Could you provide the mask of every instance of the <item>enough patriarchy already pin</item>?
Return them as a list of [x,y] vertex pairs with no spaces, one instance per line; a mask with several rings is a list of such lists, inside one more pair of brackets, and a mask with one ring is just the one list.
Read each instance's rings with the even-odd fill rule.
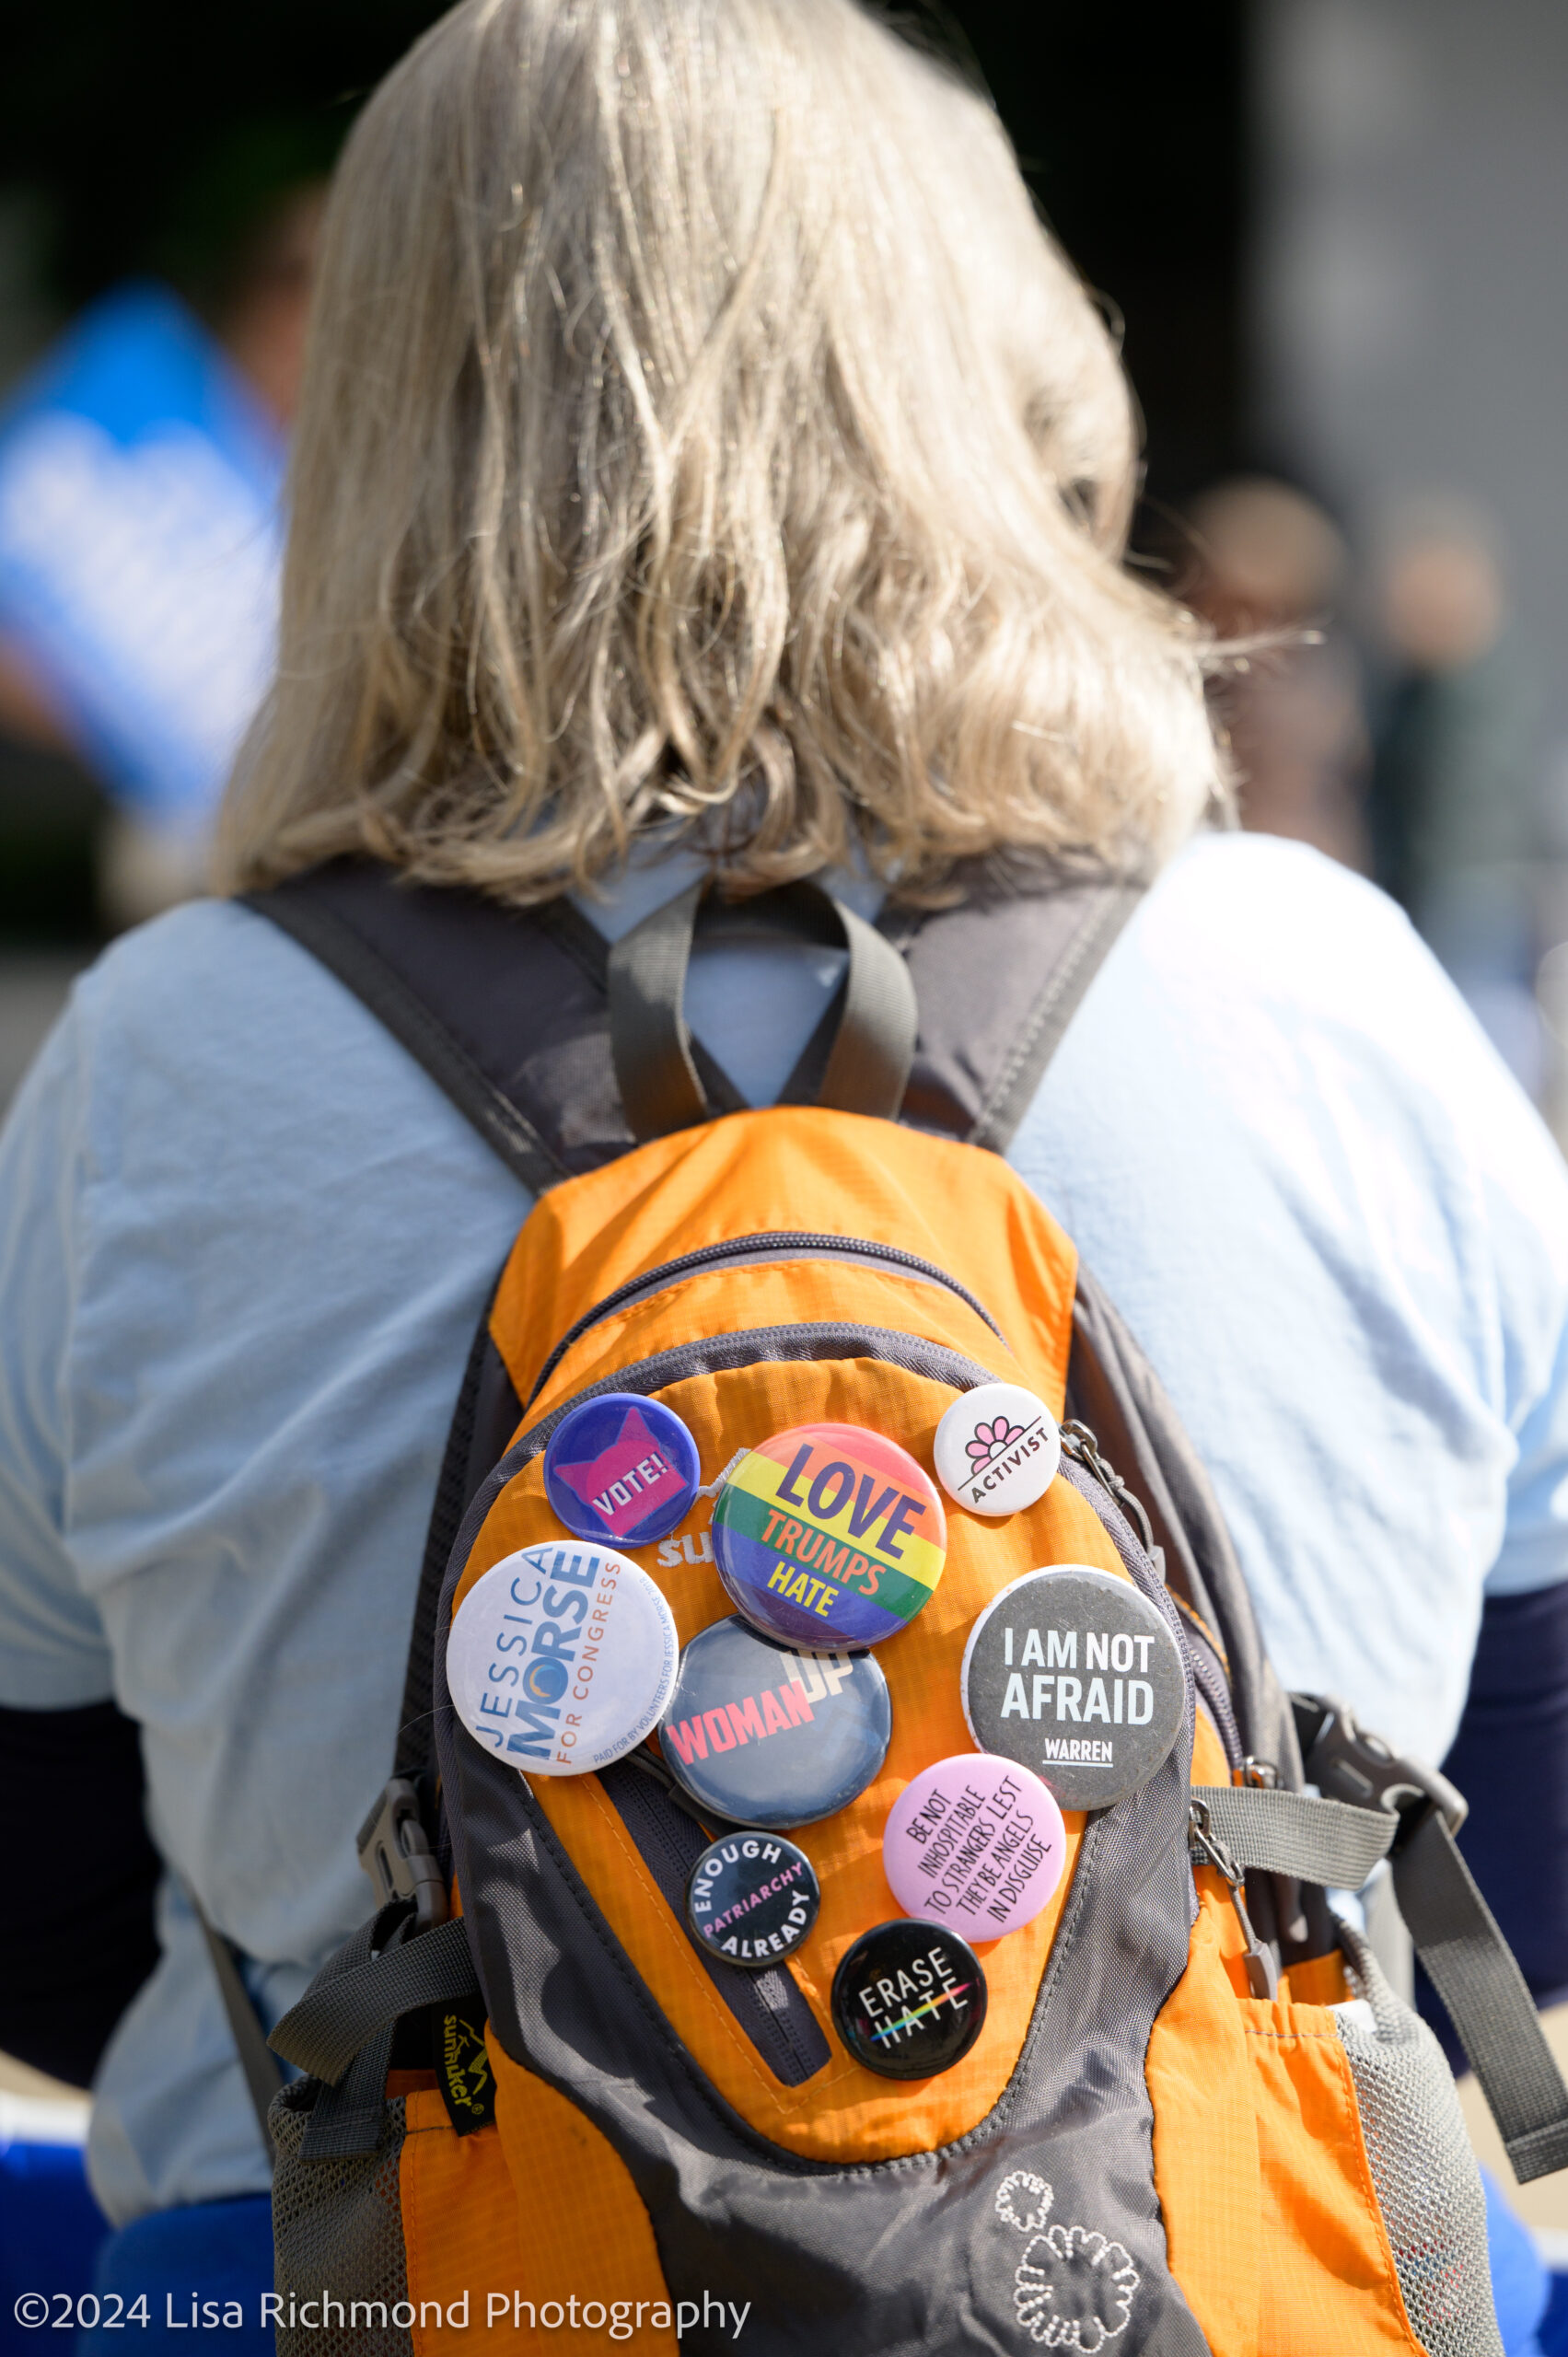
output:
[[570,1775],[606,1767],[635,1748],[655,1727],[676,1684],[679,1654],[674,1617],[656,1585],[641,1568],[613,1550],[575,1539],[540,1544],[507,1557],[486,1572],[463,1598],[448,1631],[445,1673],[456,1714],[473,1738],[511,1767],[546,1776]]
[[1029,1572],[1003,1589],[972,1625],[960,1669],[963,1707],[971,1736],[979,1748],[1018,1762],[1037,1773],[1063,1808],[1092,1809],[1109,1806],[1144,1783],[1167,1757],[1181,1728],[1186,1702],[1185,1669],[1178,1643],[1160,1613],[1130,1582],[1096,1568],[1068,1564]]
[[954,1756],[921,1771],[905,1788],[889,1813],[884,1833],[884,1870],[895,1898],[909,1915],[949,1925],[970,1942],[994,1939],[1025,1926],[1044,1908],[1061,1882],[1066,1853],[1064,1827],[1057,1803],[1042,1781],[1016,1760],[972,1752]]
[[807,1855],[780,1834],[742,1831],[716,1840],[696,1861],[687,1885],[688,1922],[704,1950],[742,1969],[762,1970],[783,1962],[801,1945],[815,1923],[820,1902],[819,1882]]
[[934,1593],[945,1564],[947,1527],[936,1487],[912,1457],[893,1441],[866,1428],[828,1422],[782,1430],[748,1453],[719,1490],[712,1537],[719,1577],[735,1606],[755,1626],[793,1644],[819,1651],[874,1644],[903,1630]]

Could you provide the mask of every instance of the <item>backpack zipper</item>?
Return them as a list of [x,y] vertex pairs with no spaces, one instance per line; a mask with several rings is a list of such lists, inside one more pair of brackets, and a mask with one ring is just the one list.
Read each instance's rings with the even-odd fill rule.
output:
[[[653,1752],[641,1748],[598,1773],[600,1783],[679,1923],[686,1930],[685,1890],[692,1866],[728,1821],[717,1818],[710,1829],[676,1788],[668,1768]],[[739,1970],[703,1950],[694,1938],[691,1942],[718,1993],[775,2077],[787,2086],[802,2085],[830,2060],[831,2050],[809,2004],[786,1964],[758,1973]]]
[[662,1264],[620,1286],[577,1320],[550,1353],[525,1406],[531,1405],[562,1358],[582,1335],[620,1310],[688,1278],[722,1265],[744,1267],[787,1260],[842,1260],[880,1268],[885,1271],[946,1289],[962,1300],[1004,1343],[1005,1339],[993,1318],[972,1294],[938,1266],[895,1247],[854,1237],[810,1232],[765,1232],[720,1241]]

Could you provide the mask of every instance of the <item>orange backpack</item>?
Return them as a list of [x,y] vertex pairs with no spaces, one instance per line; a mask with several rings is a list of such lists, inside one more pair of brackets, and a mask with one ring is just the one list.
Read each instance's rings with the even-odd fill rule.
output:
[[[1275,2357],[1496,2351],[1481,2194],[1447,2067],[1431,2033],[1392,1992],[1365,1941],[1329,1913],[1323,1886],[1355,1887],[1390,1849],[1400,1902],[1493,2099],[1521,2176],[1568,2161],[1568,2107],[1517,1975],[1452,1843],[1462,1804],[1438,1776],[1392,1757],[1332,1704],[1283,1695],[1268,1666],[1219,1510],[1152,1372],[1063,1234],[999,1153],[1132,896],[1091,887],[867,927],[807,887],[710,919],[736,930],[776,923],[849,949],[840,999],[779,1107],[745,1110],[684,1028],[679,989],[703,894],[687,894],[607,953],[569,910],[517,915],[340,864],[256,900],[374,1005],[539,1193],[490,1303],[458,1408],[430,1534],[394,1777],[360,1840],[379,1907],[274,2034],[273,2047],[305,2072],[273,2104],[279,2348],[440,2351],[483,2329],[528,2352],[578,2331],[643,2349],[863,2354],[1050,2349]],[[1064,1423],[1062,1469],[1038,1503],[1002,1519],[949,1510],[946,1567],[929,1604],[877,1654],[892,1705],[883,1766],[849,1805],[791,1831],[821,1886],[816,1926],[787,1963],[747,1973],[698,1948],[681,1908],[688,1875],[714,1833],[651,1742],[597,1773],[540,1776],[481,1747],[455,1721],[446,1685],[446,1633],[474,1582],[513,1551],[562,1537],[544,1489],[544,1448],[564,1414],[596,1392],[637,1393],[676,1410],[698,1445],[704,1489],[678,1529],[635,1556],[668,1601],[682,1648],[732,1609],[712,1560],[714,1498],[738,1455],[784,1426],[870,1426],[929,1468],[937,1422],[967,1389],[997,1379],[1026,1386]],[[1068,1864],[1052,1898],[1027,1926],[977,1945],[990,1994],[982,2031],[954,2067],[913,2083],[875,2074],[845,2045],[830,2000],[836,1967],[858,1937],[900,1912],[883,1875],[883,1824],[911,1778],[970,1744],[959,1667],[976,1616],[1021,1573],[1060,1563],[1093,1567],[1135,1587],[1179,1645],[1186,1705],[1175,1747],[1115,1806],[1064,1813]]]

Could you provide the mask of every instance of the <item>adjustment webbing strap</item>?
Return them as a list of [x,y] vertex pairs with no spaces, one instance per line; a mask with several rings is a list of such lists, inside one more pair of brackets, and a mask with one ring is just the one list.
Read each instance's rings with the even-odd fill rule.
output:
[[1547,2042],[1525,1979],[1439,1811],[1432,1809],[1391,1862],[1395,1895],[1423,1965],[1441,1998],[1489,2105],[1516,2177],[1521,2184],[1568,2166],[1568,2090]]
[[[372,2038],[403,2014],[431,2003],[471,1994],[479,1988],[462,1918],[412,1938],[399,1936],[413,1910],[401,1900],[378,1914],[331,1958],[305,1995],[277,2025],[269,2042],[273,2050],[302,2070],[335,2087]],[[380,1945],[389,1918],[395,1925],[390,1945]]]
[[240,1972],[237,1950],[212,1922],[188,1885],[185,1893],[206,1943],[226,2014],[267,2154],[272,2156],[273,2142],[268,2119],[270,2105],[285,2082]]
[[847,948],[847,973],[837,1006],[834,1036],[814,1101],[823,1107],[896,1120],[907,1087],[919,1028],[915,989],[903,958],[884,936],[812,882],[799,881],[729,909],[711,897],[706,878],[656,910],[613,946],[609,958],[608,986],[611,1056],[628,1124],[639,1141],[671,1133],[712,1118],[684,1011],[684,989],[695,935],[760,928]]
[[1284,1791],[1227,1786],[1193,1788],[1191,1798],[1207,1808],[1210,1827],[1241,1868],[1274,1872],[1326,1887],[1358,1890],[1391,1846],[1400,1829],[1399,1819],[1390,1815]]
[[1568,2166],[1568,2088],[1551,2051],[1525,1980],[1438,1807],[1429,1807],[1403,1840],[1405,1821],[1389,1812],[1261,1788],[1198,1787],[1191,1796],[1208,1810],[1209,1826],[1240,1867],[1287,1874],[1329,1887],[1357,1890],[1378,1860],[1401,1843],[1390,1861],[1394,1892],[1418,1956],[1445,2005],[1499,2130],[1516,2177],[1521,2184]]

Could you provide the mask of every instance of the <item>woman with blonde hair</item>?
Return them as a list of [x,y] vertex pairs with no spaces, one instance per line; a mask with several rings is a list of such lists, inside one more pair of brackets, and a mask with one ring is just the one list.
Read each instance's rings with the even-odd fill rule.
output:
[[[1398,913],[1368,887],[1297,847],[1228,832],[1196,625],[1123,559],[1137,464],[1128,389],[1097,307],[1039,222],[989,104],[852,0],[463,0],[375,93],[351,136],[331,198],[294,464],[278,676],[232,784],[217,852],[218,893],[121,941],[83,981],[13,1109],[0,1148],[0,1739],[40,1854],[75,1861],[10,1933],[0,2042],[94,2085],[91,2182],[117,2233],[104,2281],[123,2285],[151,2223],[172,2233],[190,2290],[225,2235],[261,2237],[268,2171],[203,1932],[204,1915],[269,2027],[365,1912],[353,1836],[381,1785],[441,1446],[475,1321],[531,1195],[505,1144],[542,1069],[564,1167],[587,1167],[632,1143],[619,1106],[571,1094],[602,1025],[603,948],[707,878],[731,907],[815,878],[912,950],[963,920],[978,945],[945,1024],[951,1089],[980,1065],[1012,1087],[1010,1162],[1068,1225],[1159,1367],[1221,1494],[1273,1658],[1288,1684],[1342,1694],[1403,1746],[1439,1759],[1458,1726],[1482,1605],[1555,1644],[1568,1567],[1568,1192],[1551,1142]],[[246,900],[315,873],[377,878],[377,910],[421,907],[455,958],[483,935],[485,992],[454,1009],[485,1135],[319,960]],[[843,973],[842,938],[731,920],[696,936],[686,988],[691,1063],[720,1105],[783,1097]],[[1070,894],[1102,912],[1106,959],[1047,1075],[1040,1041],[981,1035]],[[139,1745],[158,1876],[157,1963],[143,1972],[128,1722]],[[1539,1987],[1568,1979],[1568,1942],[1552,1907],[1528,1961]],[[505,942],[558,951],[550,985],[508,983]],[[116,1933],[82,1951],[79,1910],[120,1892]]]

